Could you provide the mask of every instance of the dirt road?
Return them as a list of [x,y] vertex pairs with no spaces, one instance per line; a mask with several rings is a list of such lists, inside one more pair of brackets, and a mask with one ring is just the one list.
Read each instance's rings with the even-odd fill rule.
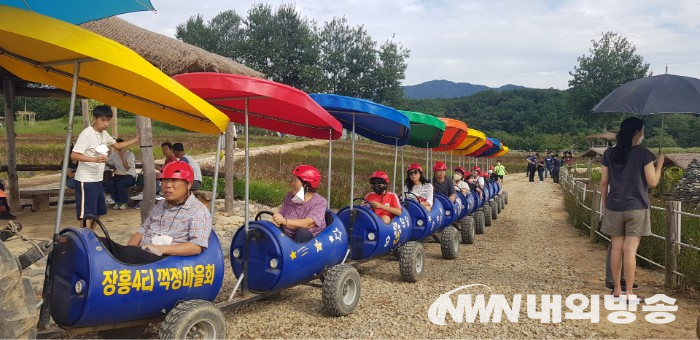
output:
[[[523,173],[507,175],[504,187],[509,193],[509,204],[482,236],[478,234],[474,245],[460,245],[460,253],[456,260],[440,259],[440,246],[436,243],[425,243],[426,255],[424,279],[414,284],[401,282],[397,261],[385,258],[358,265],[362,287],[361,299],[355,312],[347,317],[332,318],[322,315],[320,289],[306,286],[296,287],[283,292],[279,297],[268,301],[261,301],[227,312],[228,336],[239,338],[287,338],[332,337],[423,338],[490,337],[513,338],[573,337],[630,338],[694,338],[696,318],[700,303],[697,295],[681,291],[666,293],[677,300],[676,320],[666,325],[657,325],[644,320],[648,312],[635,311],[636,321],[626,325],[613,324],[608,319],[602,296],[610,293],[603,288],[605,246],[589,243],[588,238],[568,224],[559,187],[550,181],[543,183],[528,183]],[[454,322],[448,315],[445,327],[432,324],[428,318],[428,310],[437,297],[453,289],[470,284],[481,284],[490,287],[493,294],[503,294],[510,303],[516,294],[523,294],[518,323],[512,323],[503,315],[503,321],[480,323]],[[539,300],[540,294],[561,295],[562,322],[558,323],[543,323],[528,316],[525,294],[535,294]],[[569,312],[564,299],[575,292],[589,297],[595,294],[600,295],[600,322],[564,319],[564,313]],[[32,213],[27,210],[19,215],[28,235],[35,237],[49,237],[56,213],[54,209],[45,213]],[[136,228],[138,210],[110,211],[105,220],[117,239],[124,240]],[[662,274],[638,268],[639,294],[647,297],[664,292]],[[230,222],[231,217],[219,216],[217,226],[224,235],[223,243],[230,242],[230,234],[238,222]],[[227,268],[227,277],[221,296],[227,296],[233,285],[231,270]],[[488,297],[488,289],[463,290],[461,294],[484,294]],[[28,271],[35,276],[34,285],[39,283],[42,267]],[[147,336],[156,337],[158,325],[152,325]],[[73,223],[69,207],[66,222]]]

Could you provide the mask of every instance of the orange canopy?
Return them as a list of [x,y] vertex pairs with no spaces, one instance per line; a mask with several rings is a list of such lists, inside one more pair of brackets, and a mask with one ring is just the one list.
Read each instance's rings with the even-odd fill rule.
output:
[[440,146],[433,148],[433,150],[438,151],[443,151],[452,150],[458,147],[464,140],[468,134],[468,128],[467,124],[459,120],[447,118],[438,118],[445,123],[446,127],[440,142]]

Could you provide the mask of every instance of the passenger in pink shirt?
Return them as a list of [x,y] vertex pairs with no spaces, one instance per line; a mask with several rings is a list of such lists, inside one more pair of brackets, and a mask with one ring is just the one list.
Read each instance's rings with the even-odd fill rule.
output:
[[273,222],[282,227],[286,235],[292,238],[296,243],[303,243],[307,242],[317,235],[326,227],[325,218],[325,213],[327,205],[327,201],[315,192],[321,180],[320,172],[314,167],[309,165],[299,165],[292,171],[293,177],[291,183],[291,190],[284,198],[283,203],[278,213],[273,214]]

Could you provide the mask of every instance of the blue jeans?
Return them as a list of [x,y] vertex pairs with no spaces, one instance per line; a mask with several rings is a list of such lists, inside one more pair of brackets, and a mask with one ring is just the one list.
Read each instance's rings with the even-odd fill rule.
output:
[[552,174],[553,166],[552,165],[546,166],[545,167],[545,172],[544,177],[547,178],[549,174],[550,175]]
[[128,175],[119,176],[121,175],[115,175],[107,182],[108,190],[116,204],[127,204],[129,197],[127,197],[127,188],[135,184],[135,177]]

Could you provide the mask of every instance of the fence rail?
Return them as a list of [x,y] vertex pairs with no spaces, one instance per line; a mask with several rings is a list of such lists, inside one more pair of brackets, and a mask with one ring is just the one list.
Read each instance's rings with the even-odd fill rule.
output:
[[[700,218],[700,215],[681,211],[681,201],[666,201],[666,207],[650,206],[653,210],[665,211],[666,237],[652,233],[652,237],[663,240],[665,247],[665,263],[661,264],[639,254],[635,256],[655,266],[665,270],[665,287],[671,289],[678,287],[679,278],[686,276],[678,270],[678,258],[680,254],[681,248],[700,251],[700,247],[681,242],[681,216]],[[575,173],[570,173],[562,167],[560,186],[575,197],[577,205],[589,211],[591,215],[590,223],[582,222],[580,223],[590,230],[590,241],[596,243],[600,237],[610,242],[610,238],[600,232],[599,228],[602,217],[601,194],[597,188],[587,186],[590,181],[590,172],[588,177],[574,177]],[[590,199],[590,206],[587,205],[587,195]]]

